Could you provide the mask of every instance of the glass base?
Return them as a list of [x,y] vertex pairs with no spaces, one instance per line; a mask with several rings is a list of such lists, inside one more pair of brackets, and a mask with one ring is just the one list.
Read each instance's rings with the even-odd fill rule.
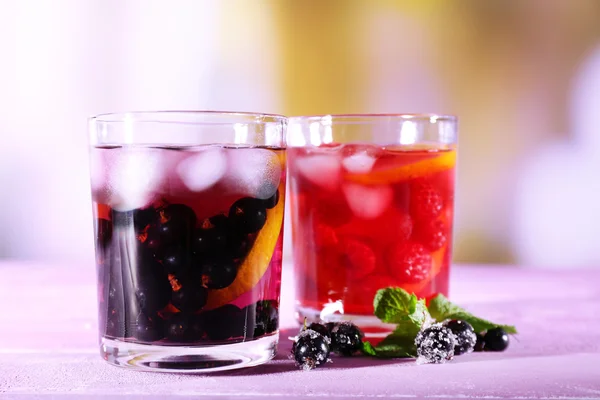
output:
[[247,342],[198,347],[188,346],[161,346],[140,344],[115,340],[101,337],[100,349],[101,355],[108,363],[118,366],[135,370],[159,372],[194,373],[205,373],[237,369],[259,365],[267,362],[275,356],[277,349],[279,335],[276,333],[271,335]]
[[351,321],[361,329],[365,335],[366,338],[384,338],[395,329],[395,325],[382,323],[378,318],[373,315],[345,314],[335,313],[334,314],[322,315],[322,311],[317,309],[307,307],[297,306],[296,309],[296,318],[299,324],[302,325],[306,317],[307,325],[313,322],[325,322],[323,323],[334,322]]

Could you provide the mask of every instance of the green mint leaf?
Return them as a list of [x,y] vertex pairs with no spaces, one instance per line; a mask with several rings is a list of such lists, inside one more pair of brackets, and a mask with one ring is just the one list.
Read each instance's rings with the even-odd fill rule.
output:
[[374,346],[369,342],[364,342],[362,350],[364,354],[380,358],[399,358],[416,357],[416,348],[414,343],[416,335],[419,331],[419,328],[407,321],[399,325],[398,328],[378,344]]
[[368,341],[364,341],[366,342],[363,342],[362,348],[361,350],[363,354],[371,356],[377,356],[377,353],[374,346]]
[[[429,311],[427,307],[424,299],[422,299],[417,302],[415,306],[415,310],[407,318],[413,323],[415,327],[418,327],[417,331],[418,332],[426,321],[431,318]],[[402,327],[398,324],[397,330]],[[416,332],[415,334],[416,337]]]
[[461,307],[449,301],[446,297],[439,293],[435,298],[431,300],[429,307],[429,312],[432,317],[439,322],[441,322],[447,319],[454,319],[463,320],[471,324],[476,332],[481,332],[500,327],[510,334],[516,334],[517,331],[515,326],[497,324],[492,322],[475,316],[470,313]]
[[415,312],[417,302],[417,298],[414,294],[410,294],[403,289],[388,287],[390,288],[381,289],[376,293],[373,304],[374,306],[374,315],[378,317],[383,323],[398,323],[402,321],[408,316]]
[[425,322],[431,318],[424,300],[420,300],[415,303],[413,312],[408,315],[401,316],[397,315],[395,319],[397,325],[395,330],[379,343],[375,346],[368,342],[363,343],[363,353],[369,355],[381,358],[397,358],[416,357],[415,338]]

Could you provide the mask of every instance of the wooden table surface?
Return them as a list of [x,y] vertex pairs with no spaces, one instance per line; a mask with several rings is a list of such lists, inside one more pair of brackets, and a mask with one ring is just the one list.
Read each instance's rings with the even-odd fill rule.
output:
[[364,357],[336,358],[331,365],[309,372],[297,371],[288,357],[291,347],[287,337],[297,332],[293,317],[293,288],[288,265],[285,269],[281,310],[282,330],[278,356],[271,362],[259,367],[209,375],[180,375],[130,371],[109,365],[99,357],[97,346],[96,295],[93,265],[48,265],[19,262],[0,262],[0,398],[108,398],[147,399],[216,397],[237,399],[319,397],[361,398],[367,397],[427,398],[600,399],[600,270],[552,271],[495,266],[454,266],[452,273],[452,299],[484,317],[517,325],[520,332],[505,353],[476,353],[459,357],[445,365],[418,365],[412,360],[380,360]]

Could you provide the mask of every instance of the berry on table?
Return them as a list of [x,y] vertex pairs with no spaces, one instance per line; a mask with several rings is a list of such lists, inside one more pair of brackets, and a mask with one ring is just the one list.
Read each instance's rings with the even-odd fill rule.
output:
[[309,329],[305,329],[298,335],[293,344],[292,349],[292,355],[295,361],[297,367],[303,370],[310,370],[315,368],[328,361],[328,357],[330,350],[329,339],[314,330]]
[[331,346],[333,351],[338,354],[345,356],[351,356],[362,348],[362,340],[364,336],[361,330],[351,322],[347,321],[344,321],[335,326],[331,331]]
[[428,363],[444,363],[447,361],[452,359],[454,355],[455,341],[454,335],[451,330],[440,324],[434,324],[423,330],[418,333],[415,339],[415,345],[417,348],[417,363],[421,364]]
[[[331,331],[325,325],[318,323],[311,323],[308,327],[308,329],[314,330],[322,335],[331,339]],[[333,330],[333,325],[332,328]]]
[[509,343],[509,337],[507,333],[501,328],[495,328],[487,331],[484,337],[484,347],[486,351],[504,351],[508,347]]
[[485,348],[484,335],[478,333],[477,335],[476,333],[476,343],[474,349],[475,352],[481,352],[485,350]]
[[329,334],[326,336],[331,337],[331,334],[332,330],[340,323],[333,322],[329,322],[325,324],[325,326],[327,329],[329,333]]
[[447,328],[451,330],[455,337],[454,355],[461,355],[467,353],[469,353],[473,351],[477,341],[477,337],[472,327],[468,322],[460,320],[448,320],[443,325]]

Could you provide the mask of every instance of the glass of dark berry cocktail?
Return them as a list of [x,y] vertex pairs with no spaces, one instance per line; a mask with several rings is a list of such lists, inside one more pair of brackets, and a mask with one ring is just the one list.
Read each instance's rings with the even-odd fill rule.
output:
[[286,162],[284,137],[287,120],[283,116],[242,113],[195,112],[141,112],[98,116],[90,120],[91,154],[91,179],[97,262],[100,347],[102,357],[110,363],[136,369],[183,371],[216,371],[260,364],[272,358],[277,348]]
[[297,312],[300,319],[333,321],[343,319],[351,319],[369,335],[385,334],[390,328],[373,317],[373,298],[378,289],[390,286],[401,287],[425,299],[437,293],[447,294],[451,254],[456,150],[456,118],[448,116],[424,115],[333,115],[289,118],[288,151]]

